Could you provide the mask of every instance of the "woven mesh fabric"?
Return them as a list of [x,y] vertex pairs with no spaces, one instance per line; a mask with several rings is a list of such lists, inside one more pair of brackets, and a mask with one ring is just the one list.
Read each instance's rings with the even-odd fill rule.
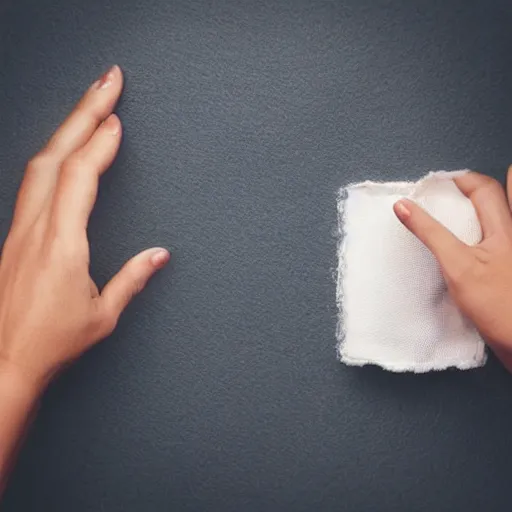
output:
[[465,171],[446,172],[440,171],[429,174],[417,182],[376,183],[365,182],[342,188],[338,198],[339,229],[340,233],[337,296],[340,315],[337,335],[339,356],[344,363],[351,365],[374,364],[391,371],[424,372],[452,367],[467,369],[482,366],[486,359],[484,342],[475,327],[461,314],[448,293],[439,265],[427,248],[400,223],[393,212],[393,203],[406,196],[419,204],[464,242],[471,245],[479,242],[483,235],[472,203],[459,191],[452,178]]

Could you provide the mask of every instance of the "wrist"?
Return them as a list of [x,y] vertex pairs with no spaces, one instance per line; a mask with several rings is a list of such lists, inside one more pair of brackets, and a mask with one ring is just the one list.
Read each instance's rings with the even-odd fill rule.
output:
[[47,383],[34,378],[20,367],[7,361],[0,359],[0,393],[3,397],[30,407],[36,403],[46,388]]
[[5,487],[7,478],[26,431],[27,427],[37,412],[39,399],[45,387],[40,385],[24,373],[22,369],[0,358],[0,409],[2,413],[2,418],[0,422],[0,496]]

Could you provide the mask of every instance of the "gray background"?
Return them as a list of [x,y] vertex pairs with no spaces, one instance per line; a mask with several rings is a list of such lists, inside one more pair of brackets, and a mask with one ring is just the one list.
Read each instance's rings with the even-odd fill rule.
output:
[[414,178],[431,169],[473,167],[501,178],[511,156],[512,8],[508,0],[335,1],[135,0],[4,0],[0,12],[0,230],[5,237],[17,188],[27,159],[43,144],[87,86],[112,63],[120,63],[126,74],[126,89],[118,110],[126,134],[118,161],[105,178],[90,229],[94,275],[101,285],[133,253],[158,243],[174,250],[173,262],[130,307],[113,336],[85,356],[50,389],[11,482],[1,510],[10,511],[343,511],[511,510],[512,380],[493,357],[482,370],[417,376],[389,374],[375,368],[351,369],[337,363],[335,353],[336,189],[344,183],[365,178],[392,179]]

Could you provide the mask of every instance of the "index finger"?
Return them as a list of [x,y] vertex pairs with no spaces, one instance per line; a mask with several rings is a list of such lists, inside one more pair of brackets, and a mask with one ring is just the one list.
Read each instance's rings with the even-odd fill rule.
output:
[[118,66],[114,66],[98,80],[91,85],[73,111],[53,135],[45,148],[33,158],[27,167],[24,178],[19,191],[15,209],[13,225],[29,225],[39,216],[45,205],[49,205],[57,183],[61,165],[69,156],[87,143],[103,120],[111,114],[117,102],[122,89],[123,79],[122,72]]
[[412,201],[408,199],[403,199],[394,204],[394,209],[395,213],[404,226],[416,236],[432,253],[439,263],[445,274],[450,275],[456,273],[457,268],[471,259],[471,255],[470,248],[445,227],[422,208]]
[[86,144],[100,124],[112,113],[121,93],[123,85],[123,76],[120,67],[115,65],[99,79],[93,83],[68,117],[56,131],[48,143],[47,148],[60,163],[71,154]]

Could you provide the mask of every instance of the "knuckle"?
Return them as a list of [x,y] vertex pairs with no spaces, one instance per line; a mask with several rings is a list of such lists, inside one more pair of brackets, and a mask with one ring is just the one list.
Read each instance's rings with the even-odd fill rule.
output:
[[53,164],[49,150],[44,149],[32,157],[28,162],[26,168],[28,172],[37,172]]
[[105,109],[103,105],[98,104],[98,100],[97,96],[93,94],[94,95],[86,95],[83,100],[77,108],[76,112],[78,116],[83,117],[85,124],[90,124],[99,125],[103,119]]
[[478,185],[481,186],[496,180],[490,176],[487,175],[480,172],[473,171],[469,171],[466,176],[473,178],[476,181],[478,181]]
[[468,186],[468,193],[477,193],[479,194],[483,192],[487,194],[488,193],[502,193],[503,189],[501,183],[493,177],[481,173],[473,172],[468,173],[467,177],[471,178],[470,183]]
[[70,175],[74,176],[76,174],[81,173],[86,166],[86,163],[83,157],[80,153],[75,153],[67,158],[62,165],[61,170],[62,174],[66,175]]
[[497,194],[501,194],[503,193],[503,189],[501,183],[497,180],[493,178],[489,177],[487,177],[485,185],[485,187],[489,193],[493,194],[493,195]]

